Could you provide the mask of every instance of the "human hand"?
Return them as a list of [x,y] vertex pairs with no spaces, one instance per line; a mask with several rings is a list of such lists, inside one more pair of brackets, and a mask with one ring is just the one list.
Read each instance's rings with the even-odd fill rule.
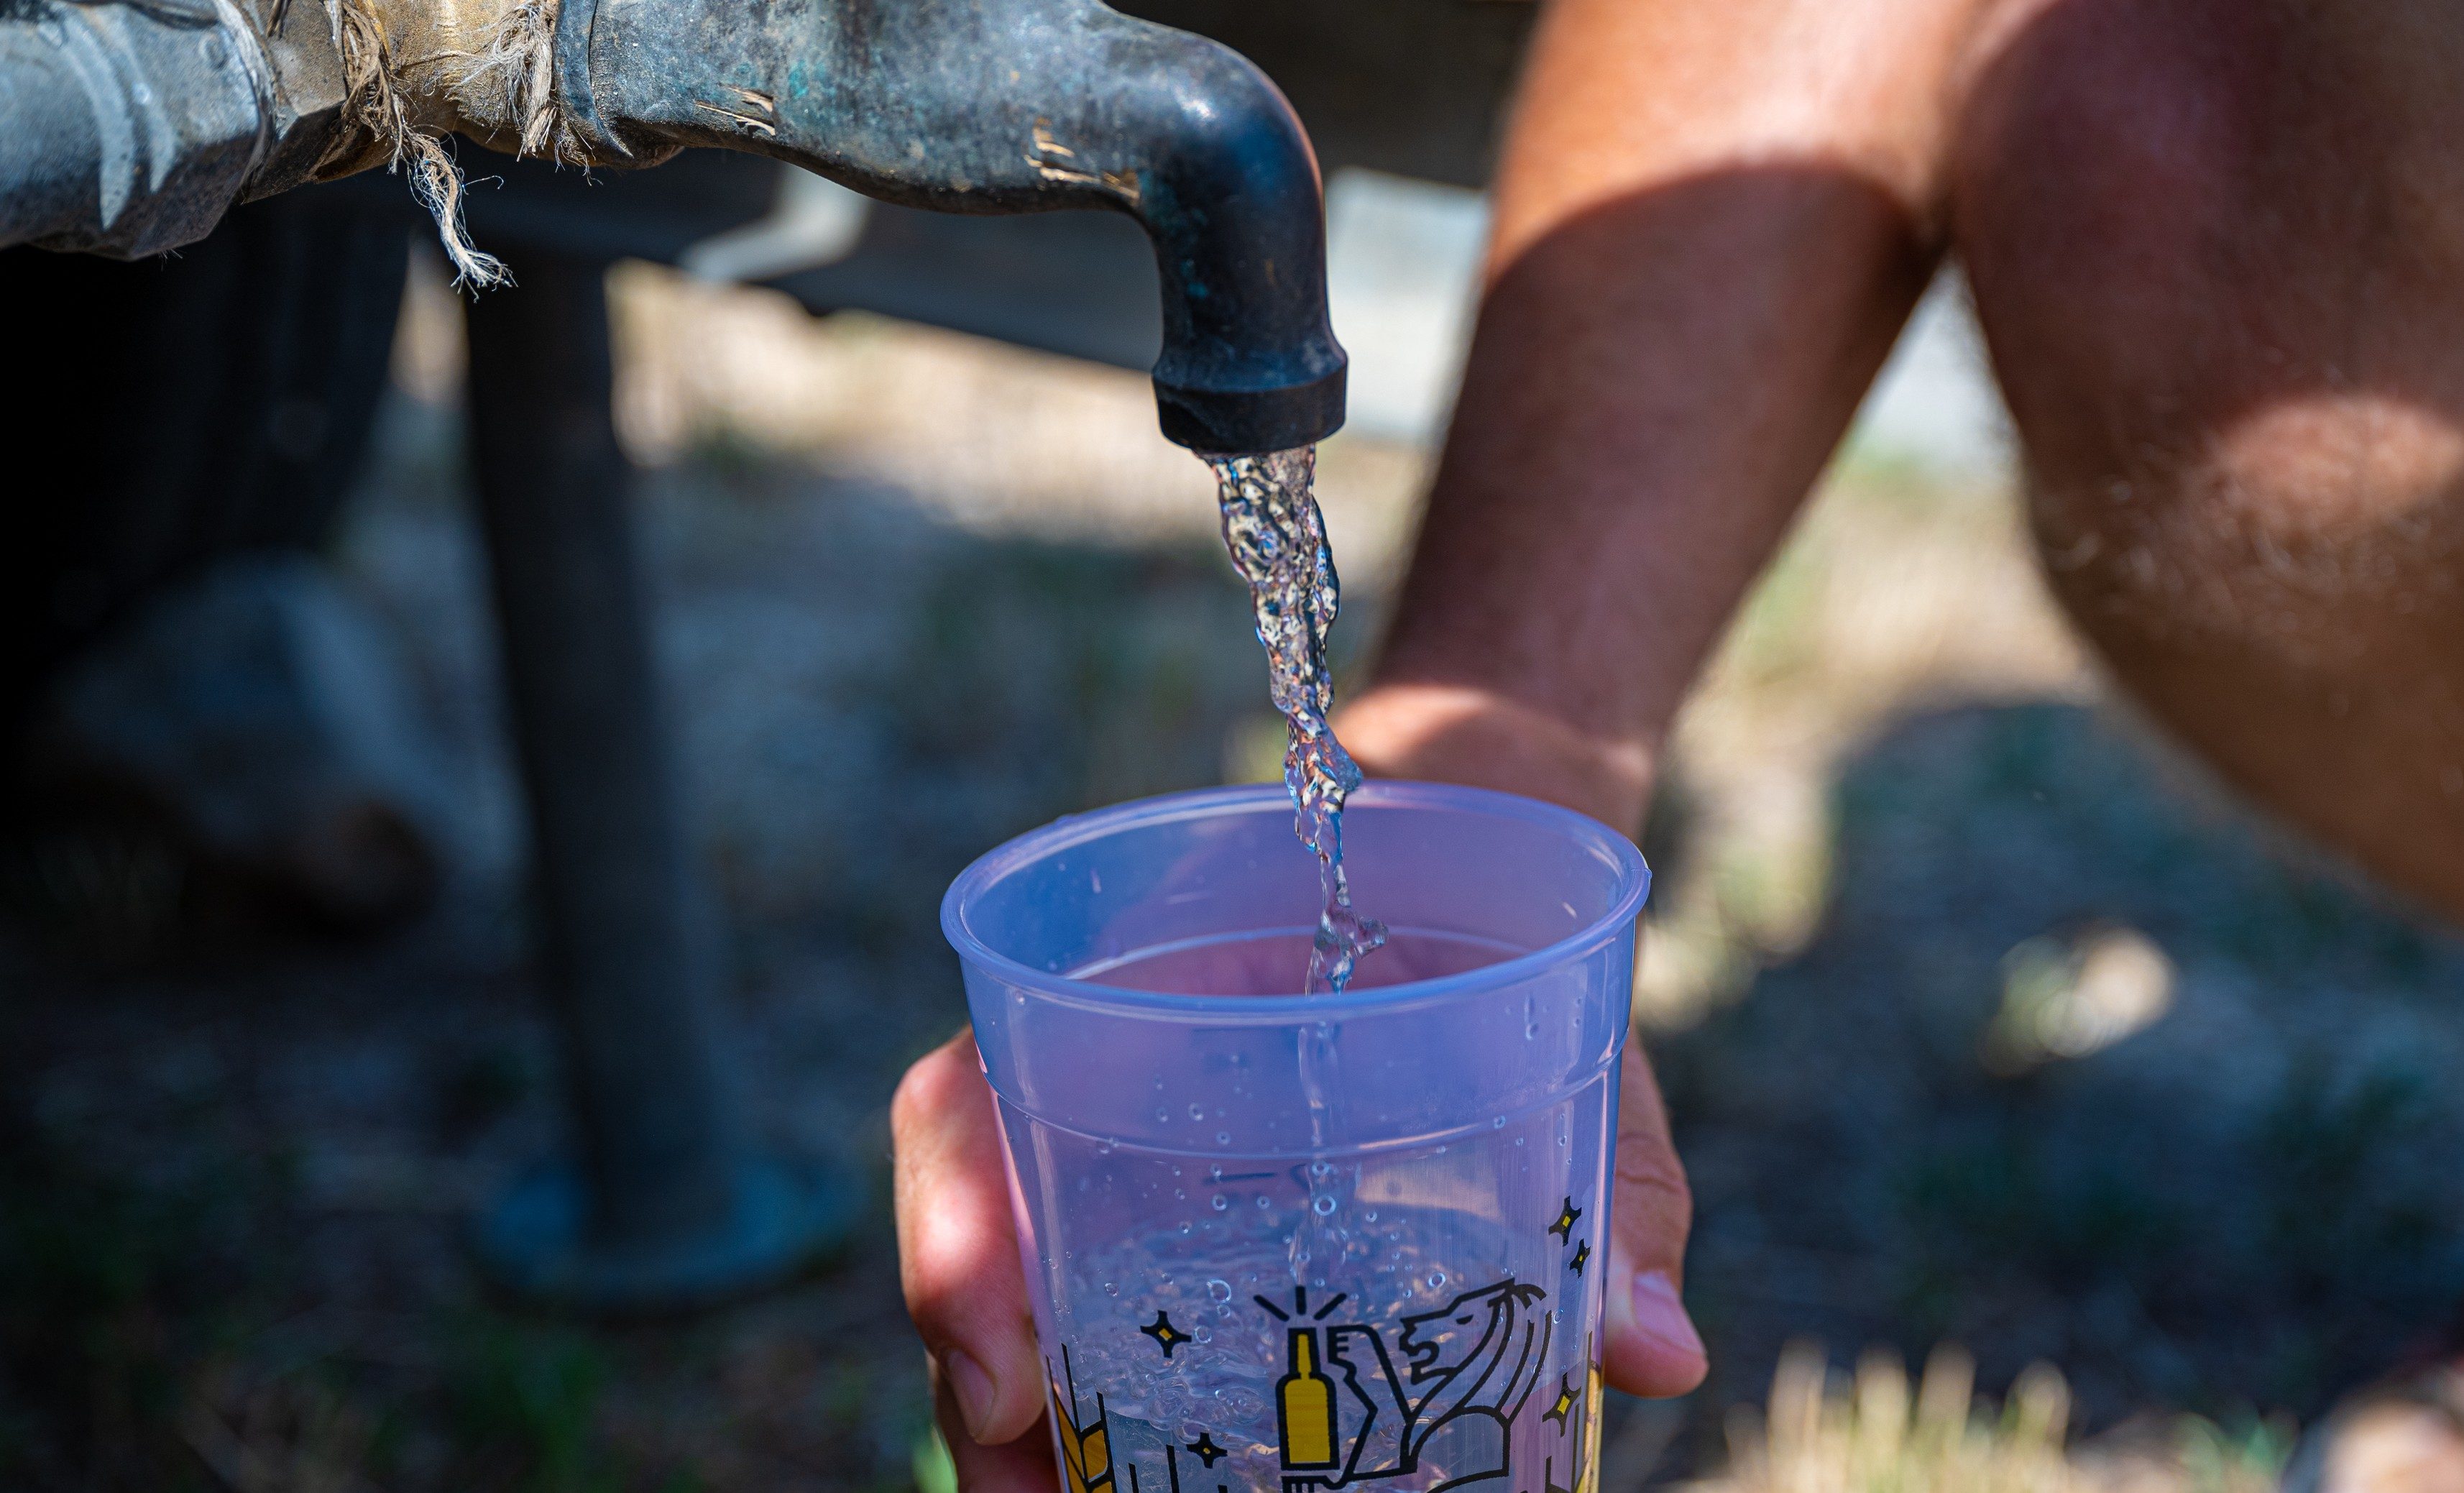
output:
[[1390,682],[1374,685],[1337,714],[1331,723],[1336,736],[1368,776],[1444,782],[1513,792],[1574,808],[1630,835],[1638,829],[1647,803],[1651,773],[1648,753],[1632,741],[1599,736],[1493,692],[1464,685]]
[[1011,1208],[999,1117],[970,1030],[964,1030],[911,1065],[891,1104],[895,1211],[903,1291],[910,1313],[928,1350],[935,1414],[964,1493],[1051,1493],[1057,1485],[1052,1443],[1046,1427],[1044,1378]]
[[[1363,769],[1374,776],[1452,782],[1522,793],[1583,811],[1630,835],[1639,827],[1649,794],[1649,758],[1641,746],[1600,737],[1488,692],[1463,686],[1380,683],[1362,692],[1331,724]],[[1690,1190],[1675,1152],[1658,1085],[1638,1043],[1628,1045],[1622,1078],[1604,1368],[1609,1383],[1644,1397],[1683,1394],[1701,1382],[1708,1369],[1705,1350],[1678,1293],[1691,1216]]]

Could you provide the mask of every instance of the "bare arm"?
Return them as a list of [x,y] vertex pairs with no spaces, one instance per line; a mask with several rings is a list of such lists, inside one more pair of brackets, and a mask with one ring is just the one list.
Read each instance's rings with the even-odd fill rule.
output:
[[[1818,475],[1938,260],[1943,139],[1961,45],[1983,0],[1555,0],[1544,15],[1505,156],[1484,303],[1454,423],[1377,678],[1336,727],[1371,772],[1491,785],[1563,801],[1630,831],[1639,826],[1661,741],[1697,670]],[[1604,1357],[1609,1381],[1639,1394],[1683,1393],[1705,1373],[1703,1350],[1678,1299],[1691,1201],[1648,1070],[1630,1049],[1618,1150]]]
[[1463,390],[1417,552],[1375,682],[1338,724],[1345,740],[1371,771],[1486,783],[1558,800],[1631,830],[1639,824],[1660,740],[1696,670],[1821,470],[1937,261],[1941,163],[1956,56],[1981,0],[1555,0],[1543,18],[1505,154],[1483,307]]

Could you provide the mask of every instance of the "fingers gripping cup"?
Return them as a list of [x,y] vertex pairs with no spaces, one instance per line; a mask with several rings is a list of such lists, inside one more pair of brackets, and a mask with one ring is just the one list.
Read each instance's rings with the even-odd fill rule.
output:
[[1344,820],[1354,898],[1391,929],[1345,994],[1300,996],[1319,911],[1314,861],[1293,835],[1290,801],[1275,786],[1170,796],[1063,821],[993,851],[961,875],[943,904],[944,928],[962,957],[975,1031],[1005,1131],[1016,1212],[1067,1493],[1482,1489],[1484,1493],[1585,1493],[1596,1484],[1602,1285],[1619,1058],[1628,1023],[1635,931],[1649,874],[1630,842],[1581,815],[1503,794],[1378,781],[1354,795]]

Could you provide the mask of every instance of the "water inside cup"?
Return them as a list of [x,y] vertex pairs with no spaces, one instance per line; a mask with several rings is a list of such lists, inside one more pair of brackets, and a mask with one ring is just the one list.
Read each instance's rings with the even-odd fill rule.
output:
[[[1298,994],[1295,971],[1307,971],[1312,948],[1312,930],[1278,929],[1227,934],[1141,949],[1093,961],[1067,972],[1067,977],[1108,987],[1157,994],[1235,998]],[[1466,933],[1406,928],[1390,930],[1375,959],[1362,959],[1349,989],[1359,992],[1466,973],[1529,953],[1526,947]]]

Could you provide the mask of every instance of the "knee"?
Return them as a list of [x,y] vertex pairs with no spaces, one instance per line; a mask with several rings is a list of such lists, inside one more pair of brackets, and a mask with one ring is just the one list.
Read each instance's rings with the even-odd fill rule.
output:
[[2364,58],[2333,77],[2314,59],[2342,55],[2312,9],[2268,0],[2042,0],[2007,24],[1977,62],[1953,172],[1953,229],[1995,363],[2026,448],[2035,529],[2057,591],[2109,650],[2195,638],[2270,655],[2276,669],[2334,669],[2459,604],[2452,576],[2464,540],[2464,384],[2451,350],[2463,342],[2464,229],[2424,199],[2411,162],[2448,155],[2445,131],[2405,89],[2406,57]]

